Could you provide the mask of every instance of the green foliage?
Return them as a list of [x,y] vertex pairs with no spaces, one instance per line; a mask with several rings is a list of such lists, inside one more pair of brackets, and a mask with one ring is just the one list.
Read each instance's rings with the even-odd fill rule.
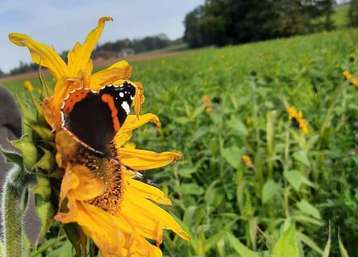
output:
[[[163,245],[164,255],[188,257],[201,256],[250,256],[254,257],[303,256],[309,257],[324,256],[345,256],[346,252],[352,256],[357,252],[358,224],[358,178],[356,171],[358,160],[356,156],[358,108],[355,100],[358,95],[358,90],[343,79],[342,72],[348,70],[357,77],[358,72],[357,29],[339,31],[218,49],[211,48],[187,52],[172,58],[133,63],[134,79],[141,81],[145,88],[146,101],[143,112],[157,113],[162,122],[162,129],[160,133],[150,125],[139,129],[133,137],[137,147],[161,151],[169,148],[183,151],[184,159],[162,171],[144,173],[144,179],[148,179],[168,193],[173,202],[172,210],[192,237],[186,242],[165,231]],[[83,248],[91,249],[90,243],[80,242],[81,234],[77,238],[76,251],[65,241],[63,228],[54,223],[43,242],[33,249],[33,256],[72,256]],[[288,106],[294,106],[302,112],[309,125],[310,132],[305,135],[292,125],[286,110]],[[246,167],[240,158],[245,154],[251,157],[254,167]],[[201,98],[206,95],[211,99],[211,112],[204,104]],[[46,156],[46,152],[37,147],[38,153],[37,161]],[[15,91],[18,82],[8,82],[8,87]],[[41,192],[40,196],[45,197],[47,192]],[[340,231],[341,238],[336,237]]]
[[350,2],[349,9],[348,13],[349,25],[353,27],[357,27],[358,25],[358,1],[356,0],[351,0]]
[[191,12],[187,14],[184,22],[185,26],[184,40],[192,47],[199,47],[207,45],[216,45],[220,46],[230,44],[235,44],[262,40],[280,37],[285,37],[322,30],[332,30],[334,27],[334,22],[332,18],[334,11],[333,7],[335,2],[331,0],[317,0],[313,1],[299,0],[278,0],[274,1],[266,0],[253,0],[249,1],[241,0],[206,0],[204,4],[198,7]]

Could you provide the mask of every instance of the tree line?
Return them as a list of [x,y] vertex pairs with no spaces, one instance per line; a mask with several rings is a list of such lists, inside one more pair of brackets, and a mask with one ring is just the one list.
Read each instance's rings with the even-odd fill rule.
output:
[[[215,45],[220,46],[230,44],[236,44],[290,36],[309,33],[324,30],[330,30],[334,29],[334,23],[332,16],[336,3],[334,0],[230,0],[206,0],[204,4],[198,7],[186,15],[184,23],[185,27],[184,40],[192,47],[200,47],[208,45]],[[357,7],[351,8],[358,0],[352,0],[350,4],[350,21],[357,13]]]
[[95,53],[101,52],[99,51],[119,52],[124,49],[132,49],[136,53],[140,53],[150,51],[167,47],[171,45],[172,41],[164,34],[161,34],[153,36],[149,36],[139,39],[121,39],[114,42],[108,42],[98,46],[96,49]]

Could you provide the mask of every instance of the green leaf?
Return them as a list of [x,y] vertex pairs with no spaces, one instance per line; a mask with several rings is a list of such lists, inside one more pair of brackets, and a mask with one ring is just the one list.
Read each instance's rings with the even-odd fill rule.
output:
[[272,257],[300,257],[299,245],[298,242],[295,228],[294,224],[290,224],[286,231],[282,234],[277,242],[273,248]]
[[293,154],[293,158],[298,161],[305,165],[305,166],[310,167],[310,163],[308,157],[307,158],[307,153],[303,150],[296,152]]
[[47,257],[73,257],[74,255],[73,247],[72,246],[70,242],[71,241],[65,241],[65,243],[60,247],[56,249],[51,251],[50,253],[45,256]]
[[302,174],[299,172],[294,170],[292,171],[286,171],[284,172],[284,176],[291,186],[297,191],[299,191],[300,187],[302,183]]
[[331,228],[329,225],[329,232],[328,239],[323,252],[322,257],[329,257],[331,245]]
[[[87,256],[86,251],[87,238],[84,233],[80,227],[80,226],[75,223],[64,224],[64,229],[68,238],[75,249],[76,253],[75,257]],[[72,254],[71,257],[73,256]]]
[[286,171],[284,172],[284,176],[291,186],[297,191],[299,191],[302,184],[308,185],[309,186],[314,187],[315,185],[311,182],[302,174],[299,171],[293,170],[289,171]]
[[194,206],[189,206],[185,211],[183,219],[183,223],[185,223],[188,227],[192,227],[195,223],[195,219],[196,211],[198,207]]
[[309,237],[306,235],[300,232],[298,232],[297,235],[300,240],[306,245],[308,246],[315,251],[320,254],[323,254],[323,252],[321,248]]
[[343,244],[339,235],[339,248],[341,256],[342,257],[349,257],[348,253]]
[[247,129],[243,122],[235,117],[236,118],[231,119],[229,123],[228,124],[230,128],[234,129],[238,136],[244,137],[247,136]]
[[301,212],[297,212],[293,217],[296,221],[306,225],[308,223],[310,223],[318,226],[322,226],[325,224],[321,221],[306,215]]
[[259,257],[261,256],[257,253],[251,250],[243,244],[236,238],[230,233],[228,233],[227,236],[229,242],[231,246],[240,256],[241,257]]
[[205,250],[203,251],[207,252],[208,251],[215,246],[220,239],[222,239],[225,233],[225,231],[221,231],[207,239],[205,243]]
[[300,211],[317,219],[321,219],[320,213],[318,212],[320,211],[304,199],[302,200],[296,204]]
[[8,162],[11,162],[16,164],[20,167],[23,167],[23,157],[19,154],[13,151],[10,151],[5,149],[0,146],[0,153],[2,153],[5,157]]
[[204,192],[203,188],[196,184],[192,183],[188,184],[181,184],[178,188],[183,194],[194,195],[202,195]]
[[280,185],[278,184],[274,181],[270,179],[264,184],[262,191],[262,201],[264,204],[268,202],[274,198],[274,196],[279,194],[281,189]]
[[186,168],[180,169],[178,175],[179,173],[179,176],[186,178],[191,178],[191,174],[195,173],[196,169],[196,167],[188,167]]
[[234,168],[239,168],[241,164],[241,158],[242,152],[238,147],[234,146],[232,147],[223,149],[222,154],[222,155],[227,162]]
[[49,222],[51,218],[54,214],[55,213],[53,208],[50,202],[45,201],[41,198],[38,196],[36,197],[35,198],[36,205],[35,209],[38,217],[40,221],[41,226],[38,238],[38,242],[39,240],[40,242],[45,235],[48,230],[49,226],[50,226],[50,222]]

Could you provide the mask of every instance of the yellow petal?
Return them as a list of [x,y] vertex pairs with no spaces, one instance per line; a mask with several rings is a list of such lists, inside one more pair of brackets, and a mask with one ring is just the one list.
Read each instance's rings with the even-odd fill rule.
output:
[[79,224],[83,230],[95,243],[98,247],[101,253],[101,256],[115,257],[120,256],[134,256],[143,257],[141,256],[157,257],[161,256],[160,249],[151,244],[136,232],[136,226],[129,221],[126,217],[120,218],[116,216],[113,216],[99,208],[83,202],[78,201],[70,206],[69,207],[69,213],[58,213],[55,218],[57,220],[63,223],[68,223],[75,222]]
[[121,210],[120,214],[129,218],[138,226],[139,223],[146,230],[142,230],[141,232],[152,235],[147,235],[147,237],[155,240],[160,239],[156,237],[161,236],[158,230],[167,229],[171,230],[177,234],[183,239],[188,240],[189,236],[181,227],[175,220],[171,215],[152,202],[145,199],[132,194],[129,194],[126,192],[121,205]]
[[68,194],[70,191],[78,187],[80,183],[79,179],[71,170],[67,170],[62,180],[61,186],[60,199],[60,206],[64,199]]
[[67,196],[75,200],[89,200],[94,198],[100,195],[105,191],[105,187],[104,183],[95,176],[87,167],[79,165],[75,165],[77,166],[69,167],[66,171],[65,175],[62,181],[61,190],[60,194],[62,199]]
[[142,105],[144,101],[144,90],[142,84],[139,82],[135,82],[136,92],[133,103],[134,109],[134,111],[136,115],[139,115],[141,108]]
[[118,257],[121,250],[121,248],[125,246],[125,235],[121,231],[118,225],[118,221],[115,220],[114,217],[101,209],[91,205],[78,201],[75,206],[71,206],[71,207],[68,213],[60,213],[56,215],[55,219],[64,223],[68,223],[75,222],[79,224],[87,235],[91,237],[91,238],[102,251],[111,254],[117,254]]
[[134,195],[137,195],[144,198],[149,199],[163,205],[171,205],[171,201],[170,200],[162,191],[157,188],[144,183],[130,178],[128,179],[127,180],[127,190]]
[[74,190],[73,189],[71,193],[73,197],[77,200],[89,200],[103,194],[105,190],[105,186],[103,182],[95,176],[95,174],[86,167],[81,165],[77,165],[73,167],[72,168],[72,172],[76,174],[78,176],[80,183],[78,187]]
[[69,52],[68,57],[68,64],[69,76],[74,77],[79,76],[81,72],[88,73],[88,69],[91,65],[90,62],[91,62],[90,58],[93,51],[102,33],[106,21],[110,21],[113,19],[110,17],[101,17],[98,22],[97,27],[90,32],[87,37],[83,45],[77,43],[73,49]]
[[64,78],[57,81],[55,85],[54,93],[52,101],[52,105],[54,106],[54,110],[53,111],[56,118],[56,122],[58,123],[60,118],[60,109],[62,105],[65,98],[69,93],[70,92],[77,89],[85,87],[85,77],[81,77],[83,78]]
[[182,157],[181,153],[171,152],[166,152],[158,153],[150,151],[144,150],[133,149],[123,148],[119,148],[117,151],[122,164],[134,170],[145,170],[157,168],[165,166],[178,159]]
[[114,140],[115,143],[117,148],[121,147],[124,144],[131,138],[132,134],[132,130],[136,129],[136,128],[140,127],[149,122],[155,123],[157,127],[160,127],[160,122],[159,118],[155,115],[150,113],[142,115],[128,115],[128,116],[122,127],[120,128],[115,137]]
[[93,90],[99,90],[102,86],[110,84],[116,84],[120,80],[128,80],[131,75],[132,69],[130,65],[129,65],[127,61],[122,60],[122,61],[117,62],[111,66],[106,69],[100,71],[93,74],[91,78],[90,84],[90,88]]
[[36,63],[44,67],[48,68],[56,80],[65,77],[67,73],[67,68],[65,63],[57,53],[50,47],[46,45],[34,40],[27,35],[18,33],[10,33],[9,36],[9,40],[15,44],[19,46],[23,46],[28,48],[31,54],[32,60]]

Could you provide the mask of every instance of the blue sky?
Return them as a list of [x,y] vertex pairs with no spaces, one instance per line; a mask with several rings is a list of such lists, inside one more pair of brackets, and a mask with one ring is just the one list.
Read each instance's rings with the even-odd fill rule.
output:
[[140,37],[162,33],[166,33],[170,38],[174,39],[183,35],[184,29],[183,22],[185,14],[204,2],[204,0],[94,0],[25,0],[21,1],[7,0],[0,0],[0,69],[7,72],[10,69],[18,65],[20,61],[31,62],[27,49],[14,46],[8,40],[8,32],[18,32],[28,34],[35,39],[48,44],[55,48],[59,52],[71,48],[75,41],[83,41],[88,31],[96,25],[98,17],[103,16],[112,16],[114,21],[107,25],[100,42],[112,41],[122,38],[133,38]]

